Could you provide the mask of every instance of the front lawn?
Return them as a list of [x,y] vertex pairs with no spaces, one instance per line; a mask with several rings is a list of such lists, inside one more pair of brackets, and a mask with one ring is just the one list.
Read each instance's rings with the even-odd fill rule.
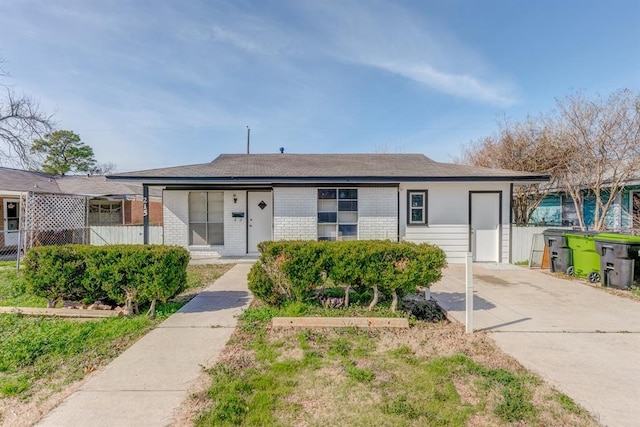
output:
[[272,316],[291,314],[262,306],[254,306],[243,315],[239,326],[218,363],[210,369],[212,384],[207,392],[194,395],[194,402],[200,402],[200,411],[195,422],[198,426],[258,425],[262,426],[293,425],[321,426],[330,425],[352,426],[499,425],[559,425],[592,426],[598,424],[566,396],[559,393],[520,366],[516,361],[499,351],[485,333],[464,334],[461,326],[447,322],[433,323],[414,321],[414,326],[406,330],[318,329],[293,329],[273,330],[267,325]]
[[[0,314],[0,423],[10,423],[18,422],[28,425],[38,419],[41,410],[45,410],[65,387],[108,363],[155,326],[178,309],[204,287],[217,279],[233,265],[217,265],[189,266],[187,272],[187,290],[173,301],[157,306],[155,319],[150,319],[143,314],[129,318],[119,317],[87,321],[44,317],[30,317],[17,314]],[[26,294],[23,278],[13,270],[0,270],[0,305],[46,307],[46,300]]]

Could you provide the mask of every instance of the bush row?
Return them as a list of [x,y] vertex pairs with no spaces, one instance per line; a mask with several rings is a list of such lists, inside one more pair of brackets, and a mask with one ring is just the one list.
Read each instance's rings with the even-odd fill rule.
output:
[[125,304],[125,314],[132,314],[135,305],[151,302],[150,315],[154,313],[156,301],[165,301],[181,292],[186,284],[186,270],[189,259],[189,253],[185,248],[155,245],[122,245],[104,246],[64,245],[35,247],[27,252],[24,262],[24,271],[28,292],[47,299],[50,307],[63,299],[78,301],[112,300],[119,304]]
[[317,296],[318,291],[331,282],[335,285],[344,288],[344,305],[348,307],[350,290],[355,289],[360,292],[372,290],[372,298],[369,305],[370,310],[378,303],[380,292],[390,295],[392,299],[392,310],[396,309],[399,297],[411,292],[415,292],[418,286],[428,287],[441,278],[441,271],[446,265],[446,257],[441,249],[433,245],[404,242],[376,241],[351,241],[329,242],[297,241],[281,241],[277,242],[264,242],[259,245],[261,256],[249,273],[249,288],[257,296],[269,304],[278,305],[286,301],[307,301]]

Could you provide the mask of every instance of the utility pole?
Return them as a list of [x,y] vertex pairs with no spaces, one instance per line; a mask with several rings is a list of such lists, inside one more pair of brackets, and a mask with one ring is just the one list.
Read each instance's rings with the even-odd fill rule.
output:
[[250,152],[250,129],[248,125],[247,127],[247,154],[251,153]]

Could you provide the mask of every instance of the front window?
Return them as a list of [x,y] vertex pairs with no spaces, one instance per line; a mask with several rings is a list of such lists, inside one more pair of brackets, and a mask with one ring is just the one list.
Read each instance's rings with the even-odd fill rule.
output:
[[89,208],[88,219],[89,225],[115,225],[123,223],[122,212],[122,201],[96,200],[89,200]]
[[318,211],[317,215],[318,227],[318,240],[356,240],[358,233],[358,204],[357,189],[318,189]]
[[189,245],[224,245],[224,196],[223,192],[189,192]]
[[427,191],[408,191],[408,224],[412,225],[416,225],[418,224],[423,225],[427,224]]

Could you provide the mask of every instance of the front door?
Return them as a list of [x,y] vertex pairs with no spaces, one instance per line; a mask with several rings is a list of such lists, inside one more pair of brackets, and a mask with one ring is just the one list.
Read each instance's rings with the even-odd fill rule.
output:
[[272,220],[273,216],[272,193],[263,191],[250,191],[247,193],[248,219],[248,226],[247,253],[258,253],[257,245],[261,242],[272,239]]
[[470,192],[470,250],[473,256],[473,261],[478,262],[500,262],[500,243],[501,221],[501,192]]
[[4,241],[5,246],[17,246],[18,242],[18,231],[20,227],[20,201],[17,199],[4,199],[3,203],[4,225]]

